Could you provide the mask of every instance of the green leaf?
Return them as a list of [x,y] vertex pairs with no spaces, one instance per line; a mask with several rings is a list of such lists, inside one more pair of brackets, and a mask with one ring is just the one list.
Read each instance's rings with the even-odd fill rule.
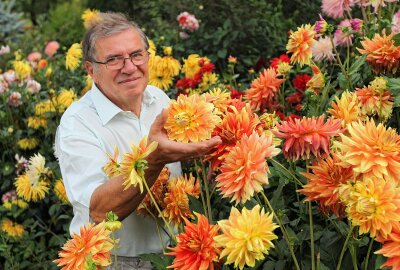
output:
[[189,202],[189,208],[194,212],[196,212],[204,215],[204,210],[202,204],[199,199],[197,199],[194,197],[188,194]]
[[396,107],[399,105],[400,105],[400,95],[395,98],[393,106]]
[[392,38],[395,42],[394,45],[396,46],[400,46],[400,33],[397,34],[392,37]]
[[392,94],[398,96],[396,95],[400,95],[400,78],[392,78],[384,77],[388,83],[388,85],[387,86]]
[[349,70],[349,74],[350,76],[358,72],[360,68],[365,62],[365,60],[367,56],[367,54],[364,54],[356,60],[351,66]]
[[161,270],[165,270],[169,266],[172,264],[173,258],[172,256],[167,256],[160,254],[153,253],[149,253],[147,254],[143,254],[139,256],[144,260],[151,262],[152,266],[156,268],[154,269]]

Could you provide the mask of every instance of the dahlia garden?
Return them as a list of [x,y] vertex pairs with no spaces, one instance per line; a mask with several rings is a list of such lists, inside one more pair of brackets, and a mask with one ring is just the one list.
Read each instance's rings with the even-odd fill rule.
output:
[[[223,142],[203,157],[182,161],[183,175],[172,178],[167,167],[163,169],[154,185],[149,187],[144,177],[147,166],[146,156],[157,150],[157,143],[144,138],[127,153],[121,153],[117,146],[113,153],[105,153],[110,161],[102,168],[108,177],[123,176],[125,189],[137,187],[147,195],[134,212],[157,223],[161,253],[142,254],[142,258],[152,263],[154,269],[262,269],[266,270],[301,269],[323,270],[334,269],[400,269],[400,7],[397,0],[322,0],[316,20],[286,30],[286,45],[262,66],[253,65],[243,69],[245,59],[227,53],[222,65],[216,65],[210,57],[194,52],[177,58],[175,48],[180,44],[164,44],[162,38],[149,36],[149,83],[165,91],[171,99],[164,128],[170,140],[186,143],[200,142],[218,135]],[[104,269],[112,263],[119,242],[114,233],[122,228],[116,213],[110,212],[102,223],[84,225],[78,234],[69,235],[69,223],[73,215],[53,149],[55,132],[64,111],[91,88],[93,80],[86,74],[82,61],[82,47],[78,38],[71,46],[51,39],[34,51],[25,51],[0,40],[0,143],[1,147],[0,188],[0,269]],[[191,39],[203,22],[190,12],[184,10],[175,15],[181,43]],[[86,9],[81,15],[82,28],[97,22],[98,9]]]

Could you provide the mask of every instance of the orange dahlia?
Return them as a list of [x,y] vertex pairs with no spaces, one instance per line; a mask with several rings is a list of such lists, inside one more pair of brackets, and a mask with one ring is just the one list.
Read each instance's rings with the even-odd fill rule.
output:
[[[167,183],[170,176],[170,172],[168,168],[169,167],[164,167],[153,185],[150,189],[150,191],[155,199],[156,203],[162,208],[165,206],[163,200],[164,200],[164,196],[167,190]],[[137,213],[144,215],[148,215],[150,211],[154,216],[158,216],[159,214],[156,208],[149,195],[150,194],[146,194],[145,198],[143,199],[141,203],[136,210]]]
[[381,249],[375,252],[377,254],[381,254],[389,259],[382,265],[381,264],[381,268],[385,267],[397,270],[400,269],[400,225],[398,226],[394,226],[391,233],[389,234],[387,239],[376,239],[377,241],[382,242],[383,242],[383,245]]
[[360,42],[363,48],[357,48],[358,51],[363,54],[368,54],[366,60],[372,67],[376,73],[384,72],[388,72],[395,73],[399,67],[400,61],[400,46],[395,46],[395,42],[393,39],[394,34],[392,33],[389,35],[384,34],[382,36],[377,33],[373,39],[365,38],[365,40]]
[[249,101],[251,108],[255,111],[262,111],[271,107],[272,103],[276,98],[278,92],[281,85],[285,80],[277,78],[277,74],[275,68],[268,68],[263,71],[258,78],[255,79],[251,84],[250,88],[246,90],[245,99]]
[[392,111],[393,104],[394,98],[388,90],[380,92],[376,91],[370,87],[366,87],[362,88],[356,88],[356,94],[361,105],[362,114],[368,116],[372,116],[376,115],[380,118],[386,121],[391,115]]
[[342,161],[339,165],[347,167],[352,166],[354,172],[366,175],[374,175],[379,178],[386,176],[389,176],[395,179],[400,179],[400,137],[393,128],[386,129],[385,125],[379,124],[376,126],[374,120],[368,120],[365,124],[360,121],[350,123],[347,127],[347,135],[340,133],[341,141],[334,142],[334,146],[338,149],[338,156]]
[[328,109],[328,113],[332,115],[332,117],[342,120],[342,127],[344,127],[348,124],[354,121],[360,120],[364,120],[364,117],[361,111],[361,105],[355,93],[351,93],[348,91],[344,91],[341,96],[340,99],[336,96],[334,101],[331,102],[331,109]]
[[198,219],[197,224],[192,223],[185,219],[185,224],[184,233],[179,234],[177,237],[178,243],[175,248],[169,248],[173,251],[168,253],[165,255],[175,256],[175,258],[172,265],[166,268],[170,268],[182,270],[214,270],[214,262],[217,262],[220,251],[220,249],[216,247],[214,237],[218,235],[219,227],[218,225],[210,225],[206,217],[197,213],[195,213]]
[[131,153],[125,153],[121,163],[120,172],[124,180],[123,186],[125,186],[124,190],[128,189],[132,184],[135,188],[139,184],[140,192],[143,193],[143,186],[145,170],[147,169],[147,161],[143,158],[145,158],[157,148],[158,143],[153,141],[149,146],[147,143],[147,135],[141,139],[141,140],[138,146],[131,144]]
[[289,118],[288,120],[281,123],[277,123],[276,125],[279,131],[273,133],[278,137],[285,139],[283,146],[283,152],[286,158],[294,161],[300,159],[309,159],[311,154],[318,158],[319,157],[324,157],[330,153],[330,138],[339,134],[341,130],[340,129],[341,121],[336,119],[330,118],[324,124],[324,114],[323,116],[308,118],[304,117],[300,119]]
[[277,239],[277,237],[273,232],[278,226],[273,223],[273,218],[272,214],[265,213],[263,208],[260,212],[260,206],[256,205],[253,209],[249,210],[244,207],[241,212],[233,206],[228,220],[221,220],[217,222],[222,231],[222,234],[214,237],[218,247],[222,247],[220,258],[226,257],[226,264],[234,263],[234,267],[237,268],[243,269],[245,265],[251,267],[255,267],[255,261],[264,259],[264,254],[268,255],[270,247],[274,247],[272,240]]
[[297,30],[290,35],[288,43],[286,47],[288,53],[292,53],[290,60],[291,63],[298,63],[301,67],[304,65],[310,65],[312,56],[312,48],[316,41],[314,38],[316,36],[316,32],[314,30],[314,26],[307,24],[297,28]]
[[313,72],[313,76],[312,77],[306,84],[307,89],[309,89],[315,91],[319,91],[324,87],[325,83],[324,73],[323,75],[320,70],[316,65],[312,65],[311,67]]
[[398,224],[400,221],[400,187],[398,187],[395,181],[378,177],[373,176],[369,177],[363,177],[363,179],[355,182],[342,185],[338,190],[341,199],[346,206],[346,213],[354,225],[360,226],[360,233],[369,233],[373,237],[379,236],[386,238],[392,231],[393,224]]
[[215,107],[220,113],[224,113],[227,109],[231,101],[231,95],[229,91],[225,91],[220,88],[214,88],[214,89],[210,91],[205,93],[204,96],[206,97],[206,101],[212,103]]
[[168,221],[173,221],[176,227],[183,222],[185,218],[193,218],[192,212],[189,207],[189,201],[188,194],[198,199],[200,192],[200,185],[198,180],[197,182],[192,175],[189,175],[189,179],[186,175],[171,179],[168,184],[168,190],[165,195],[164,202],[164,208],[162,211],[163,216],[167,218]]
[[112,157],[108,152],[107,154],[109,161],[103,168],[104,171],[109,178],[116,177],[114,176],[118,176],[121,174],[120,169],[120,164],[118,163],[119,151],[118,147],[116,145],[114,148],[114,153]]
[[74,233],[71,239],[66,242],[59,253],[59,259],[53,261],[59,265],[64,267],[60,270],[85,270],[85,262],[90,259],[100,269],[111,264],[110,254],[114,246],[114,242],[110,237],[111,231],[105,229],[105,225],[104,222],[97,225],[92,224],[84,225],[80,230],[80,234]]
[[214,105],[206,101],[206,97],[194,94],[190,96],[180,95],[176,101],[171,101],[168,113],[168,117],[164,126],[167,131],[168,136],[171,140],[175,140],[181,142],[197,142],[210,139],[212,132],[215,127],[221,120]]
[[336,164],[340,161],[336,154],[332,153],[332,158],[330,155],[325,159],[319,159],[311,166],[307,167],[313,171],[310,173],[302,173],[308,180],[308,182],[299,192],[305,195],[307,201],[318,201],[320,204],[321,211],[326,214],[334,214],[338,217],[344,217],[345,207],[341,202],[339,196],[335,191],[340,185],[345,183],[353,178],[353,172],[351,168],[345,168]]
[[259,118],[256,114],[251,111],[249,104],[246,104],[243,108],[239,110],[234,106],[230,106],[220,124],[215,127],[214,131],[214,135],[220,136],[222,143],[216,146],[214,151],[206,157],[206,160],[210,160],[212,169],[214,170],[219,167],[221,163],[225,158],[225,157],[236,144],[242,137],[244,135],[250,136],[255,130],[260,134],[262,134],[262,128],[261,123]]
[[221,166],[221,172],[216,179],[217,185],[224,198],[228,197],[237,203],[241,202],[243,203],[250,199],[254,194],[263,190],[263,185],[268,184],[268,175],[269,169],[265,158],[271,158],[277,155],[281,151],[272,144],[272,136],[267,137],[263,135],[259,136],[255,131],[250,136],[244,135],[238,143],[229,152]]

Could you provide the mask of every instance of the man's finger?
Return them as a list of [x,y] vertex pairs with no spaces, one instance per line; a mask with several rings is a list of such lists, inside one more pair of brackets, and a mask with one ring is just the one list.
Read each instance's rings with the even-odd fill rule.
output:
[[168,111],[167,109],[163,109],[160,114],[159,113],[151,126],[150,131],[150,133],[157,133],[162,130],[163,130],[165,124],[168,116]]

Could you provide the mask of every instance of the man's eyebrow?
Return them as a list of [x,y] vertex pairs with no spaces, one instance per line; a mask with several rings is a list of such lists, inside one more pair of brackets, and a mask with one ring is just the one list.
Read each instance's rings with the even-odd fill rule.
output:
[[[107,55],[106,58],[107,59],[113,58],[116,57],[124,57],[120,54],[109,54],[111,55]],[[135,53],[143,52],[143,49],[137,49],[139,50],[135,50],[129,53],[129,55],[131,55]]]

